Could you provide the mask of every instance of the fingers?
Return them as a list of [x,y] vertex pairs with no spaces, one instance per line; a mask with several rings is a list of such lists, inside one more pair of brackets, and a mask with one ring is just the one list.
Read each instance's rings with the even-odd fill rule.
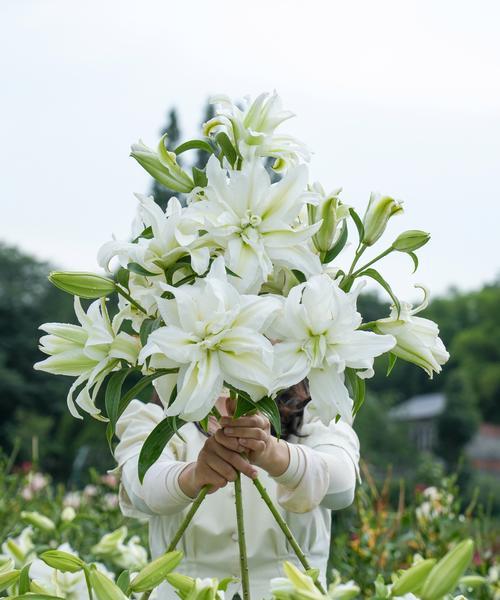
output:
[[227,462],[217,455],[213,454],[208,454],[206,461],[207,465],[217,474],[223,479],[225,485],[229,481],[235,481],[237,476],[236,470]]
[[233,468],[242,473],[253,479],[257,476],[257,471],[244,457],[237,453],[227,449],[220,445],[215,446],[215,450],[218,456],[223,460],[230,464]]
[[266,417],[259,413],[254,415],[240,417],[236,419],[231,418],[226,416],[221,418],[220,424],[223,428],[230,427],[245,427],[267,429],[269,426],[269,421]]
[[224,427],[224,433],[227,437],[231,437],[240,439],[245,438],[251,438],[256,440],[265,441],[269,438],[269,433],[261,428],[249,427]]
[[213,436],[218,443],[223,446],[229,450],[240,453],[246,449],[240,445],[238,439],[234,437],[229,437],[225,435],[223,429],[218,429]]
[[261,440],[251,439],[245,439],[239,439],[239,444],[248,450],[258,453],[264,452],[267,446],[266,442]]

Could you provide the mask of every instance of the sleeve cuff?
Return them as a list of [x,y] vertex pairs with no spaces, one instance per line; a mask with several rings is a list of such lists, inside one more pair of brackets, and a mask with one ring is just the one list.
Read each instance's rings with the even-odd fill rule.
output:
[[295,444],[288,444],[286,441],[288,447],[290,458],[289,464],[286,470],[281,475],[272,478],[279,484],[289,489],[295,489],[300,482],[305,472],[305,457],[299,445]]

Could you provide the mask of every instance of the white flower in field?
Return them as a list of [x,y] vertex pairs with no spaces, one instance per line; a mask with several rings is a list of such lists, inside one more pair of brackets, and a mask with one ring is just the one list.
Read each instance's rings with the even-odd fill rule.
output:
[[340,289],[339,285],[326,274],[313,277],[308,281],[293,288],[284,302],[283,310],[275,319],[268,334],[280,342],[274,346],[278,376],[275,386],[275,390],[287,388],[308,376],[312,401],[309,408],[318,415],[324,423],[328,423],[338,414],[347,422],[352,423],[352,402],[344,382],[344,373],[346,366],[358,370],[357,374],[361,379],[373,376],[373,359],[394,347],[395,339],[390,335],[382,335],[358,330],[363,319],[355,307],[363,282],[354,290],[347,293]]
[[[45,323],[39,327],[50,335],[40,337],[40,350],[50,357],[35,364],[33,368],[51,373],[78,377],[68,391],[67,402],[71,414],[77,418],[82,418],[76,408],[75,404],[96,418],[101,419],[100,411],[95,405],[95,397],[106,375],[118,366],[121,358],[134,366],[140,347],[139,339],[119,330],[123,318],[117,314],[111,323],[108,316],[103,299],[98,299],[91,304],[86,313],[82,308],[79,297],[74,297],[74,309],[80,325],[57,323]],[[73,398],[74,390],[83,385],[76,398]]]
[[275,129],[284,121],[294,116],[294,113],[283,109],[281,99],[275,91],[273,94],[265,93],[260,95],[252,102],[250,98],[246,96],[243,109],[232,102],[230,98],[224,95],[213,96],[211,103],[215,105],[215,116],[204,124],[204,134],[209,135],[215,135],[221,132],[226,133],[233,144],[237,148],[245,159],[251,150],[256,151],[258,156],[276,158],[273,168],[277,171],[281,171],[302,161],[309,161],[310,153],[304,144],[292,136],[284,134],[276,134]]
[[[125,268],[130,263],[135,263],[150,273],[164,277],[164,270],[178,261],[181,257],[189,255],[191,259],[191,265],[196,273],[201,274],[205,272],[208,267],[209,257],[209,249],[205,245],[204,241],[199,235],[200,224],[193,219],[193,214],[190,219],[178,200],[174,197],[170,199],[165,213],[152,196],[147,197],[136,193],[139,204],[136,217],[132,227],[132,235],[136,242],[113,240],[106,243],[99,250],[97,259],[100,266],[110,273],[109,264],[113,257],[117,257],[120,265]],[[146,237],[138,237],[146,231]]]
[[128,532],[127,528],[124,526],[115,531],[104,535],[98,543],[91,550],[94,555],[99,558],[105,558],[111,560],[114,564],[122,569],[139,570],[145,566],[148,561],[148,557],[146,549],[140,545],[138,536],[132,536],[129,541],[125,544],[125,539]]
[[67,507],[71,507],[75,509],[79,508],[81,504],[81,493],[77,491],[73,492],[69,492],[64,496],[63,501],[63,506]]
[[280,306],[280,300],[269,296],[242,295],[228,282],[223,257],[218,257],[213,263],[208,275],[189,286],[174,287],[163,284],[163,288],[174,295],[173,299],[157,299],[159,311],[166,325],[152,332],[138,359],[141,363],[148,357],[165,361],[163,366],[179,367],[178,374],[166,375],[155,380],[155,386],[166,407],[173,389],[177,384],[177,396],[166,411],[166,415],[179,415],[185,420],[196,421],[205,417],[211,409],[222,390],[224,382],[246,392],[257,401],[267,394],[272,382],[273,349],[271,343],[261,333]]
[[311,195],[307,190],[307,169],[305,164],[292,169],[278,182],[271,184],[269,175],[259,160],[246,163],[241,171],[226,171],[214,156],[207,163],[208,185],[205,190],[205,199],[191,204],[188,210],[194,214],[203,216],[205,229],[215,246],[223,249],[226,263],[230,270],[239,276],[231,281],[237,289],[245,293],[257,293],[262,285],[273,271],[273,265],[301,271],[307,276],[322,272],[318,256],[313,253],[307,242],[319,227],[319,223],[309,227],[297,227],[296,220],[305,202]]
[[431,379],[434,372],[441,373],[441,366],[446,363],[450,356],[439,336],[439,329],[437,324],[431,320],[414,316],[428,306],[429,291],[424,285],[415,285],[424,291],[424,299],[421,305],[413,309],[411,303],[401,302],[401,311],[398,318],[396,306],[392,306],[390,317],[376,321],[375,330],[380,333],[393,335],[397,342],[396,346],[392,349],[392,353],[404,360],[415,364],[425,370]]
[[288,561],[284,561],[283,566],[286,576],[271,579],[270,584],[272,597],[276,600],[300,600],[304,599],[313,600],[321,600],[327,598],[317,588],[312,578],[298,569],[297,567]]
[[[88,592],[83,571],[79,571],[74,573],[57,570],[51,567],[40,559],[35,559],[30,567],[29,575],[38,593],[43,593],[63,597],[67,600],[88,600]],[[78,556],[68,543],[64,543],[56,549]],[[98,570],[110,577],[114,578],[113,574],[108,571],[105,566],[99,563],[95,563]]]
[[18,537],[8,538],[1,545],[2,553],[0,556],[0,560],[13,560],[16,569],[20,568],[28,562],[35,553],[35,547],[32,541],[33,534],[33,530],[30,525],[22,530]]

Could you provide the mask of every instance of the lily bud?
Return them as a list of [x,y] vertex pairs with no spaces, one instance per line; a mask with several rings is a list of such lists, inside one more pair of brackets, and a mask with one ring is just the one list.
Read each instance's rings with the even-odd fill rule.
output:
[[393,596],[402,596],[408,593],[414,593],[417,589],[421,587],[427,577],[437,561],[434,559],[428,559],[426,560],[421,560],[407,570],[403,572],[394,584],[391,591]]
[[404,211],[401,203],[388,196],[383,196],[377,193],[371,193],[369,203],[363,219],[364,233],[362,243],[368,246],[373,245],[381,236],[385,230],[389,219],[394,215]]
[[0,592],[2,592],[8,588],[16,582],[19,578],[20,570],[15,569],[0,574]]
[[91,273],[83,272],[51,272],[48,277],[50,282],[60,289],[73,295],[88,299],[94,299],[104,297],[116,291],[115,284],[113,280]]
[[425,245],[430,240],[430,234],[426,232],[418,230],[408,230],[399,235],[393,243],[392,248],[397,251],[404,252],[411,252]]
[[101,572],[94,567],[89,570],[89,578],[91,586],[95,593],[97,600],[129,600],[123,592],[114,582]]
[[158,152],[155,152],[149,148],[140,140],[137,144],[133,144],[131,148],[131,155],[153,178],[166,187],[172,190],[185,193],[191,192],[195,184],[192,180],[177,163],[175,153],[170,152],[166,149],[164,141],[166,136],[163,136],[158,147]]
[[178,551],[174,551],[165,554],[152,561],[142,569],[130,583],[130,589],[134,592],[142,592],[150,590],[157,586],[164,581],[166,577],[180,562],[183,556],[182,552]]
[[315,247],[318,252],[323,253],[328,252],[333,244],[341,221],[349,215],[349,207],[341,202],[338,197],[341,191],[341,188],[334,190],[330,194],[326,194],[320,184],[316,183],[312,186],[312,191],[318,193],[319,201],[316,206],[311,204],[308,205],[308,215],[310,224],[321,222],[321,226],[312,238]]
[[69,522],[73,521],[76,516],[76,512],[74,508],[70,506],[66,506],[63,510],[61,514],[61,518],[63,522]]
[[49,550],[44,552],[40,555],[40,559],[44,561],[49,566],[60,571],[65,572],[75,573],[81,570],[85,565],[84,561],[77,556],[61,550]]
[[55,529],[55,525],[53,521],[49,518],[37,512],[22,511],[20,515],[22,520],[28,524],[32,525],[43,531],[51,531]]
[[425,582],[421,594],[422,600],[439,600],[444,596],[453,591],[459,582],[460,578],[472,559],[474,544],[472,540],[468,539],[460,543],[443,557],[433,568]]
[[165,578],[171,585],[183,595],[187,595],[194,586],[195,584],[195,579],[186,575],[178,573],[168,573]]

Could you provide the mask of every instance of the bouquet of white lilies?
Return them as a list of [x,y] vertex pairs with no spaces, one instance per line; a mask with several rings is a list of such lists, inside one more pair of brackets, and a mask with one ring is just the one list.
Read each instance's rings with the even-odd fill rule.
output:
[[[425,231],[406,231],[374,258],[361,265],[364,252],[380,239],[390,218],[403,210],[401,203],[387,196],[372,193],[364,217],[340,200],[340,189],[327,194],[319,183],[308,182],[309,152],[303,144],[289,135],[275,133],[280,124],[294,115],[283,109],[278,95],[263,94],[242,109],[224,96],[214,98],[215,116],[203,126],[203,136],[170,149],[165,135],[154,152],[141,142],[132,146],[132,156],[160,183],[183,194],[183,202],[171,197],[165,213],[152,197],[138,196],[137,215],[133,222],[131,241],[110,240],[98,252],[98,262],[108,276],[86,273],[50,273],[52,283],[75,296],[75,311],[80,325],[52,323],[42,325],[41,350],[49,355],[34,368],[76,378],[68,393],[68,408],[76,418],[83,411],[108,422],[107,435],[111,444],[116,422],[130,401],[147,386],[153,384],[164,406],[165,417],[145,441],[139,461],[141,477],[184,423],[195,420],[206,426],[209,414],[219,415],[214,403],[226,387],[237,400],[235,417],[257,410],[267,415],[279,437],[280,415],[274,398],[281,390],[308,378],[311,397],[309,409],[326,423],[338,418],[350,422],[364,400],[365,379],[373,376],[374,357],[388,353],[391,368],[397,356],[420,366],[432,376],[448,358],[435,323],[414,315],[427,305],[428,292],[419,308],[400,302],[385,279],[372,265],[393,251],[407,253],[418,268],[416,250],[430,239]],[[368,277],[379,283],[393,300],[391,316],[364,324],[356,302]],[[207,168],[188,171],[177,162],[177,156],[192,150],[208,154]],[[345,249],[351,233],[356,236],[354,257],[347,263]],[[106,299],[118,295],[118,312],[110,319]],[[139,381],[123,393],[124,380],[131,374],[141,375]],[[105,416],[97,403],[98,391],[105,385]],[[79,298],[95,299],[85,312]]]

